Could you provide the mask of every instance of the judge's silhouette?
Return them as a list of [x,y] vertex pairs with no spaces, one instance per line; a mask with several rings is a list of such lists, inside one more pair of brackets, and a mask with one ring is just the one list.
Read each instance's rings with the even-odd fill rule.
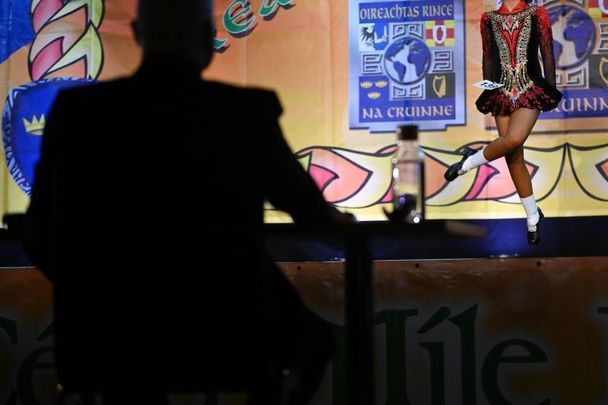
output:
[[263,206],[265,200],[290,213],[296,222],[312,224],[333,221],[340,215],[326,203],[314,183],[292,155],[277,122],[282,110],[276,95],[271,91],[236,87],[201,79],[201,71],[209,65],[212,55],[213,26],[210,0],[141,0],[134,26],[143,51],[143,64],[132,77],[61,91],[49,115],[28,214],[30,255],[54,283],[57,369],[59,381],[68,390],[105,393],[105,403],[163,403],[165,392],[219,390],[250,391],[250,403],[269,405],[281,403],[301,404],[308,402],[333,351],[333,339],[327,325],[308,310],[268,257],[264,247]]

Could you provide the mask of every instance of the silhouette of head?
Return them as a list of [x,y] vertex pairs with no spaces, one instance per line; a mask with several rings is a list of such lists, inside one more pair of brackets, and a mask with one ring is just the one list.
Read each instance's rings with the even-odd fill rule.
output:
[[176,56],[188,59],[196,63],[197,67],[202,70],[208,66],[211,60],[213,52],[213,35],[214,29],[212,11],[212,0],[139,0],[137,19],[134,23],[135,34],[143,50],[144,58],[152,56],[157,57]]

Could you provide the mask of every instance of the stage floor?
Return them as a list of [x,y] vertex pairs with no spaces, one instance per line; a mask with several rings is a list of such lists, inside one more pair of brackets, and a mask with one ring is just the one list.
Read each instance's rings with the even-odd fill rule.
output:
[[[406,236],[399,238],[374,239],[370,242],[374,260],[435,259],[489,258],[520,257],[534,258],[569,257],[591,257],[608,255],[608,216],[593,217],[545,218],[541,225],[541,243],[537,246],[527,245],[526,234],[526,224],[524,219],[510,219],[461,221],[464,223],[478,226],[486,230],[486,238],[468,238],[440,237],[419,239],[414,234],[410,239]],[[297,242],[275,239],[269,241],[268,246],[275,260],[286,262],[297,261],[324,261],[341,260],[344,256],[341,242]]]

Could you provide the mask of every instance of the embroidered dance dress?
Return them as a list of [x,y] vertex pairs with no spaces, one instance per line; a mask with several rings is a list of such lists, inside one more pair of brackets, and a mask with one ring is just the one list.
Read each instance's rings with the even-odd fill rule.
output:
[[[549,17],[543,6],[530,6],[523,0],[510,12],[504,4],[498,10],[484,13],[481,19],[481,32],[483,47],[483,78],[492,81],[504,84],[501,88],[493,90],[484,90],[476,102],[479,112],[495,115],[508,115],[520,108],[537,108],[543,111],[549,111],[556,107],[563,95],[555,88],[555,65],[551,24]],[[543,62],[544,78],[541,70],[538,55],[539,46]]]

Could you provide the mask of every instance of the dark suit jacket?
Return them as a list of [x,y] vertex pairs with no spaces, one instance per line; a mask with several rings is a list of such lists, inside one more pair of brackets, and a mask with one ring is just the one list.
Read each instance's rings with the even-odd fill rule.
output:
[[263,203],[267,199],[277,208],[288,211],[296,221],[312,223],[330,220],[333,212],[287,146],[277,122],[282,110],[275,93],[202,81],[197,71],[182,60],[165,61],[147,61],[134,77],[64,91],[59,95],[48,118],[28,216],[32,231],[29,249],[33,259],[54,282],[57,363],[61,382],[92,388],[112,384],[170,385],[172,389],[220,385],[227,381],[249,383],[280,339],[284,339],[270,308],[277,305],[263,244]]

